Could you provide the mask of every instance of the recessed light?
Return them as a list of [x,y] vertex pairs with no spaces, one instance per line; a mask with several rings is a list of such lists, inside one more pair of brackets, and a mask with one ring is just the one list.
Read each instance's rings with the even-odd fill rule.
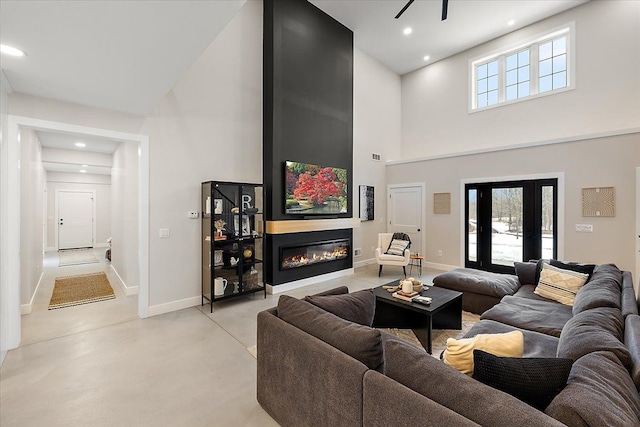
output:
[[515,20],[511,20],[509,21],[508,21],[507,25],[509,26],[513,26],[515,24]]
[[408,35],[412,33],[412,28],[410,27],[408,27],[403,30],[404,35]]
[[74,146],[79,147],[86,147],[86,144],[81,142],[78,142],[74,144],[76,145]]
[[13,56],[20,57],[25,56],[25,52],[21,50],[11,46],[5,45],[0,44],[0,51],[3,53]]
[[82,170],[81,168],[80,173],[86,173],[87,171],[83,169]]
[[423,59],[424,61],[428,61],[430,58],[430,56],[428,55],[424,56]]

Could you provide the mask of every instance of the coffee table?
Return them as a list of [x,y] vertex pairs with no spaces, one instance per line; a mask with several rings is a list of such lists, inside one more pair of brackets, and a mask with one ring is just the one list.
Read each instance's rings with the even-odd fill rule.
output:
[[[432,354],[432,329],[462,329],[462,293],[439,287],[431,287],[421,292],[422,296],[432,297],[431,305],[425,305],[413,302],[404,301],[393,297],[391,293],[381,287],[373,288],[376,296],[376,306],[373,327],[386,328],[411,329],[427,352]],[[386,285],[391,286],[399,284],[397,280]]]

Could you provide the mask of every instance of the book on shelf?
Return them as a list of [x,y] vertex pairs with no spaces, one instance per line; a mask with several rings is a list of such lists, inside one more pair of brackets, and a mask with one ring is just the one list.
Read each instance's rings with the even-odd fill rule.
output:
[[399,299],[410,302],[417,296],[420,294],[417,292],[412,292],[411,294],[407,294],[401,291],[397,291],[393,293],[392,292],[392,296]]

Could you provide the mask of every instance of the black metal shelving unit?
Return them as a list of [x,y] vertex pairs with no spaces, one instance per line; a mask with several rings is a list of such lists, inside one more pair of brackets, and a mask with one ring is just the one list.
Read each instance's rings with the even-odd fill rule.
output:
[[264,247],[263,243],[264,227],[263,205],[264,196],[262,184],[215,181],[206,181],[201,184],[202,224],[201,230],[202,248],[202,305],[209,302],[211,313],[215,302],[262,292],[266,299],[266,287],[264,281]]

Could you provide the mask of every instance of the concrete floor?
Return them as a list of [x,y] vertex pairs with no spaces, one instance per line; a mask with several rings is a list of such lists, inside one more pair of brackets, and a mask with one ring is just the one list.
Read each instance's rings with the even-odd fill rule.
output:
[[[102,261],[104,250],[95,250],[101,263],[57,268],[57,253],[49,253],[45,260],[45,276],[36,296],[33,313],[22,316],[22,341],[20,347],[9,352],[0,370],[0,425],[7,426],[271,426],[277,425],[256,402],[256,361],[246,349],[256,344],[256,316],[259,311],[275,306],[279,295],[254,295],[216,303],[213,314],[209,313],[208,307],[195,307],[144,319],[137,318],[137,297],[124,295],[111,275],[108,262]],[[55,277],[93,272],[106,271],[116,294],[117,299],[51,311],[47,309]],[[355,275],[327,281],[291,291],[285,294],[300,297],[346,284],[351,291],[373,287],[401,277],[400,268],[386,267],[382,278],[377,277],[377,264],[355,269]],[[421,280],[427,282],[440,272],[435,270],[425,270]]]

